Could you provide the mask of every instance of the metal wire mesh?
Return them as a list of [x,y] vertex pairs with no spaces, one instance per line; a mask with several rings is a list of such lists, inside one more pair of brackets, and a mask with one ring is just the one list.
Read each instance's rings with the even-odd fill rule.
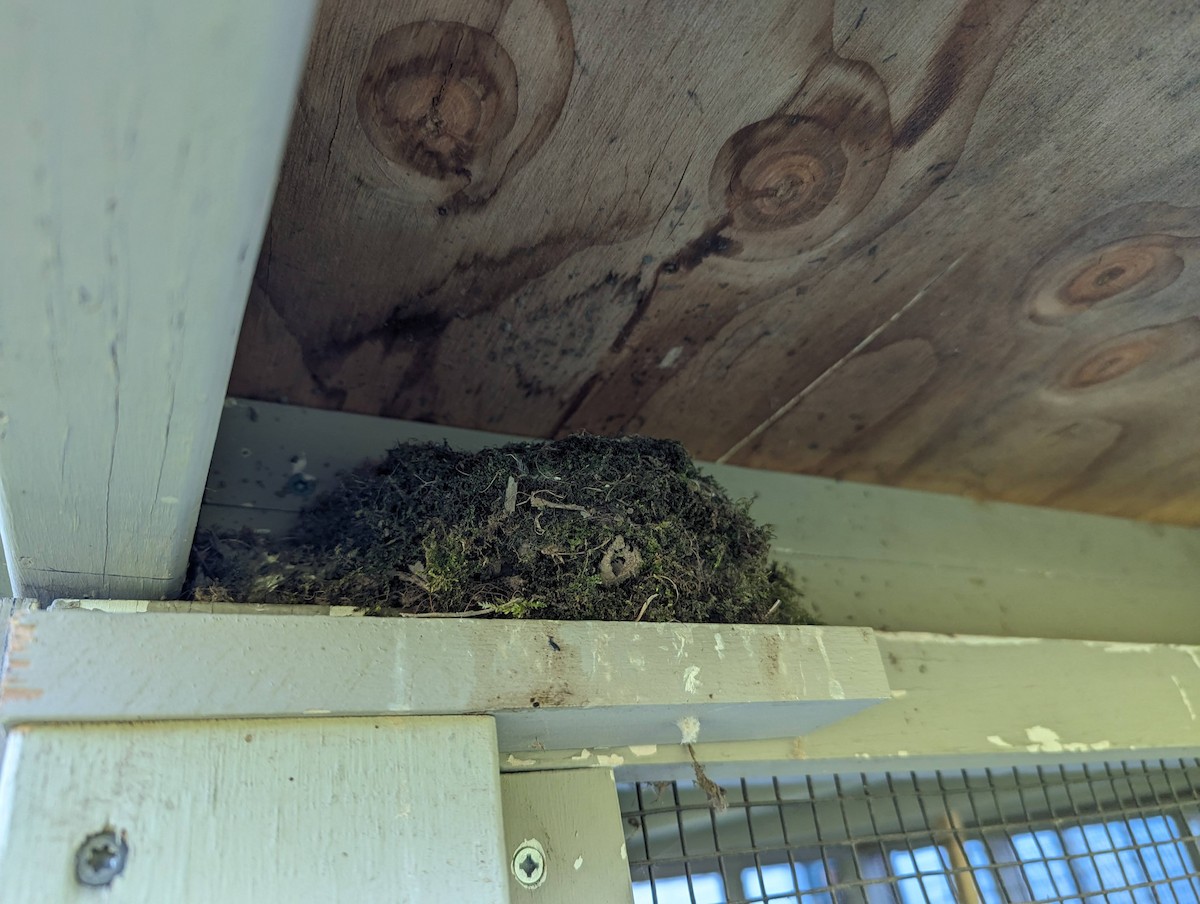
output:
[[1018,901],[1127,904],[1200,902],[1200,760],[1162,760],[1119,764],[751,779],[724,782],[729,809],[718,814],[694,782],[645,782],[619,786],[631,873],[637,904],[717,904],[739,902],[814,904],[971,904]]

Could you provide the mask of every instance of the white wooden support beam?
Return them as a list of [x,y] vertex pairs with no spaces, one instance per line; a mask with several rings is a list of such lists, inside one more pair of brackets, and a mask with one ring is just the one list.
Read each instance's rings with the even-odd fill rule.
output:
[[[334,719],[22,726],[12,732],[0,775],[0,900],[7,902],[154,904],[161,902],[499,902],[508,902],[508,860],[505,850],[493,720],[477,717]],[[108,831],[126,850],[124,865],[106,887],[87,886],[77,876],[76,855],[89,837]]]
[[0,86],[0,157],[5,161],[0,191],[0,527],[14,594],[48,599],[58,596],[162,597],[176,594],[183,575],[247,293],[270,204],[313,16],[315,0],[214,0],[163,4],[154,0],[111,0],[102,4],[49,0],[0,0]]
[[268,716],[489,713],[495,715],[500,747],[520,760],[522,751],[757,738],[810,732],[891,698],[872,632],[854,628],[565,622],[530,620],[341,618],[285,615],[118,614],[70,609],[23,612],[13,618],[9,656],[0,687],[0,720],[9,725],[38,721],[139,720]]

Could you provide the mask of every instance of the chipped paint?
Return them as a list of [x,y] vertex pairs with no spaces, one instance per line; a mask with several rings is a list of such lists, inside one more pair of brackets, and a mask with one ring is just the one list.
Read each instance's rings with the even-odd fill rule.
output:
[[524,767],[536,765],[536,760],[532,759],[525,759],[517,758],[514,754],[509,754],[506,760],[507,765],[515,767]]
[[670,369],[678,362],[683,352],[683,346],[672,346],[663,356],[658,365],[658,369]]
[[587,760],[592,756],[591,752],[585,748],[581,750],[580,754],[571,756],[571,760],[579,762]]
[[814,632],[820,654],[825,664],[829,676],[828,683],[828,693],[831,698],[840,700],[845,698],[844,688],[835,676],[835,671],[825,644],[822,630],[818,629]]
[[894,689],[890,692],[892,699],[901,699],[907,696],[909,692],[905,689]]
[[1197,713],[1187,693],[1179,680],[1176,676],[1172,675],[1171,677],[1187,710],[1192,721],[1197,721]]
[[632,745],[628,747],[629,752],[634,756],[638,757],[651,756],[657,753],[657,744],[649,744],[647,745]]
[[1180,652],[1189,657],[1198,669],[1200,669],[1200,646],[1186,645],[1171,645],[1170,649]]
[[698,719],[692,716],[686,716],[677,721],[677,725],[681,732],[681,744],[693,744],[697,742],[700,728],[700,723]]
[[951,644],[963,646],[1021,646],[1044,643],[1044,639],[1036,637],[1014,637],[962,634],[943,634],[927,632],[877,632],[877,636],[886,642],[892,640],[929,644]]
[[719,659],[722,660],[725,658],[725,646],[723,638],[720,632],[714,632],[714,649]]
[[583,864],[584,860],[583,856],[579,855],[573,863],[573,867],[576,871],[580,870]]
[[699,677],[701,670],[699,666],[689,666],[684,672],[684,691],[689,694],[694,694],[701,683]]
[[895,755],[898,757],[907,757],[910,755],[908,750],[897,750]]
[[804,737],[796,737],[793,741],[790,753],[793,759],[807,759],[807,754]]
[[1070,752],[1103,751],[1111,748],[1111,744],[1108,740],[1091,743],[1071,742],[1063,742],[1057,732],[1044,726],[1039,725],[1028,728],[1024,731],[1029,742],[1024,749],[1030,752],[1045,752],[1049,753]]
[[1106,653],[1150,653],[1162,648],[1160,644],[1144,643],[1106,642],[1098,641],[1086,641],[1086,646],[1093,648],[1100,648]]
[[622,843],[620,847],[620,856],[623,861],[627,859],[627,855],[626,844]]
[[677,632],[672,644],[676,652],[676,658],[681,659],[688,655],[686,648],[691,639],[684,632]]
[[305,709],[303,712],[304,715],[326,715],[331,713],[331,710],[327,709]]
[[1002,748],[1013,749],[1013,746],[997,735],[989,735],[986,740],[993,745]]
[[623,756],[616,754],[596,754],[596,760],[598,765],[613,768],[618,767],[623,765],[625,761]]

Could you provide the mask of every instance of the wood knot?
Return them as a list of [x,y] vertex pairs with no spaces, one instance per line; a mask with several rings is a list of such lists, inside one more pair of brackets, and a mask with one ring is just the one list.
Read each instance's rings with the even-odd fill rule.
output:
[[867,64],[839,59],[822,61],[805,76],[806,88],[773,115],[740,128],[727,139],[717,155],[709,179],[709,204],[725,214],[719,218],[728,241],[737,243],[735,256],[742,260],[768,260],[794,256],[831,237],[855,218],[875,195],[890,165],[892,137],[887,93],[877,74]]
[[[1159,400],[1164,392],[1173,392],[1189,383],[1175,372],[1182,367],[1195,367],[1200,360],[1200,318],[1186,317],[1176,321],[1130,331],[1110,338],[1094,346],[1077,357],[1075,363],[1067,368],[1058,384],[1058,388],[1072,391],[1085,390],[1104,384],[1113,384],[1119,380],[1122,395],[1131,399],[1140,399],[1139,405]],[[1105,398],[1111,399],[1117,387],[1106,385]]]
[[508,53],[490,34],[461,23],[427,21],[400,26],[381,35],[374,44],[360,82],[357,98],[358,117],[370,142],[387,160],[458,190],[471,183],[473,163],[488,156],[513,128],[518,110],[517,71]]
[[1178,278],[1184,267],[1184,261],[1175,248],[1178,240],[1170,236],[1149,235],[1135,237],[1110,244],[1056,266],[1037,282],[1028,303],[1029,316],[1036,322],[1050,323],[1074,316],[1104,303],[1121,303],[1140,299],[1166,288]]
[[1132,339],[1123,339],[1102,345],[1069,369],[1062,382],[1065,388],[1079,390],[1116,380],[1141,366],[1155,354],[1158,345],[1153,336],[1139,336]]
[[804,223],[814,218],[832,202],[840,189],[846,174],[847,158],[835,134],[817,123],[794,117],[778,117],[744,127],[729,139],[729,174],[723,201],[737,226],[748,231],[772,230]]

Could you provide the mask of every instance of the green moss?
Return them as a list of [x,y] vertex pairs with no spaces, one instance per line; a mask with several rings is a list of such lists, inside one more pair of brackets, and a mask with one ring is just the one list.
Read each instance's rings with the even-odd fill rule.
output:
[[508,617],[709,622],[809,621],[790,576],[769,562],[770,531],[750,518],[748,500],[731,501],[715,481],[699,472],[679,443],[636,437],[609,439],[582,435],[544,444],[520,443],[470,454],[433,444],[404,444],[392,450],[378,466],[358,470],[302,514],[291,539],[275,545],[261,538],[197,537],[191,595],[259,602],[307,602],[364,606],[378,613],[484,612]]

